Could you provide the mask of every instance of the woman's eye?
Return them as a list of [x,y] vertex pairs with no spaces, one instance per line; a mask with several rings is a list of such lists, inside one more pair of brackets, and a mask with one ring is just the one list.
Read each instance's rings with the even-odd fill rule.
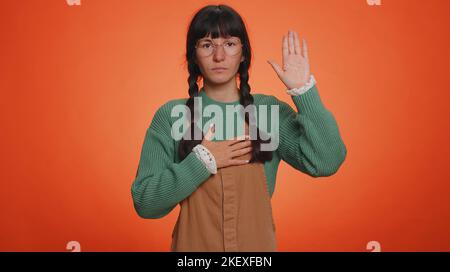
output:
[[207,48],[212,45],[208,43],[206,44],[200,45],[202,46],[200,47]]

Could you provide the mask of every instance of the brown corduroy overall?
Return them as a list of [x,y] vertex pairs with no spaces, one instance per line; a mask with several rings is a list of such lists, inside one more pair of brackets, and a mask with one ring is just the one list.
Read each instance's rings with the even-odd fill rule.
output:
[[[275,226],[272,214],[272,207],[264,170],[264,163],[256,162],[242,165],[219,168],[216,174],[211,175],[207,180],[198,187],[196,191],[180,203],[181,209],[176,223],[173,230],[172,237],[171,251],[203,251],[207,252],[250,251],[276,251],[276,243]],[[235,158],[238,159],[251,159],[251,152]]]

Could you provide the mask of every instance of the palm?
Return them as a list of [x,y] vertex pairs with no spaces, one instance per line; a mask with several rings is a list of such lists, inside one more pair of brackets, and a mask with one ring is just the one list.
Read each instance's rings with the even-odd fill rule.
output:
[[289,89],[293,88],[297,88],[305,85],[308,81],[310,76],[310,72],[308,52],[306,42],[303,38],[303,44],[301,49],[300,46],[300,42],[297,33],[289,31],[289,37],[283,36],[282,47],[282,57],[283,63],[282,68],[276,63],[273,61],[269,61],[278,76],[286,86]]

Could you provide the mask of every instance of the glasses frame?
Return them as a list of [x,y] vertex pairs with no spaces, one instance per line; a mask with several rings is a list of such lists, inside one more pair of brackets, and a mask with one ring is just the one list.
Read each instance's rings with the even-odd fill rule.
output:
[[[203,41],[210,41],[213,46],[213,51],[208,55],[207,55],[203,57],[208,57],[214,54],[215,53],[218,46],[222,46],[227,42],[231,42],[228,40],[222,43],[218,44],[219,43],[215,43],[210,39],[201,39],[203,40],[199,40],[195,46],[195,47],[198,51],[199,45],[199,43]],[[238,41],[238,46],[240,46],[241,51],[242,49],[243,43],[239,40]],[[228,55],[224,49],[225,54],[228,56],[233,56],[238,54],[239,52],[235,54],[231,55]]]

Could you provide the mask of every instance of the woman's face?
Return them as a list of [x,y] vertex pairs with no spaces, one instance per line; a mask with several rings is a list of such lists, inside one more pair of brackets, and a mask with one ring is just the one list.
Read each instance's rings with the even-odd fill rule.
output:
[[[202,74],[203,78],[211,84],[220,84],[225,83],[232,79],[234,79],[238,71],[240,63],[244,60],[242,53],[242,45],[238,37],[231,36],[227,38],[220,37],[213,40],[210,35],[197,40],[196,57],[196,62]],[[226,68],[222,70],[214,70],[219,67]],[[217,45],[214,49],[213,43]]]

